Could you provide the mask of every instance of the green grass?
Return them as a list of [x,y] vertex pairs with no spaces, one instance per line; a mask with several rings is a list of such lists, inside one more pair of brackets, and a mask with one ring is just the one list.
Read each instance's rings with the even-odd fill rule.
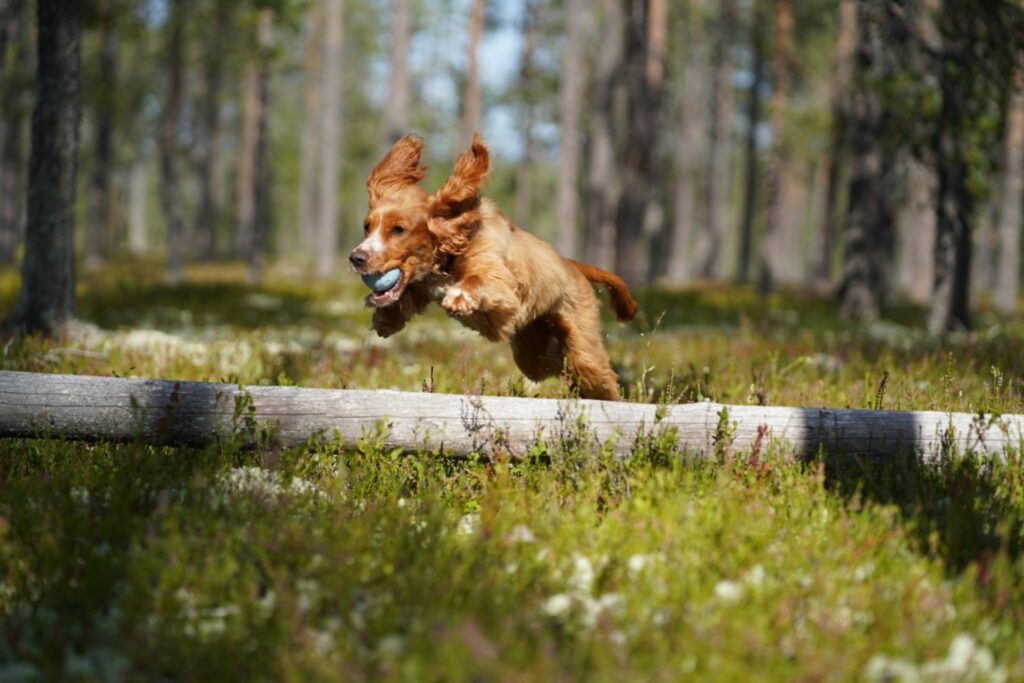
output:
[[[240,439],[202,450],[33,440],[0,440],[0,680],[778,680],[1018,680],[1024,677],[1024,462],[1017,448],[997,459],[960,453],[931,468],[914,461],[799,461],[778,448],[697,461],[661,438],[623,462],[573,442],[525,462],[448,461],[429,453],[389,453],[376,433],[356,443],[248,451]],[[387,342],[374,338],[357,282],[308,284],[281,271],[259,288],[243,285],[243,269],[195,268],[177,290],[160,286],[153,264],[121,264],[82,279],[79,311],[98,331],[76,342],[14,341],[0,351],[4,369],[316,386],[566,396],[558,381],[534,384],[519,377],[507,348],[485,342],[435,311]],[[609,347],[630,401],[676,401],[706,398],[733,403],[1024,412],[1024,327],[984,313],[979,331],[939,342],[918,332],[921,312],[907,308],[886,323],[862,329],[835,321],[829,303],[786,294],[762,301],[749,289],[707,288],[687,292],[641,292],[642,316],[630,326],[607,325]],[[0,273],[0,312],[8,310],[17,287],[15,275]]]

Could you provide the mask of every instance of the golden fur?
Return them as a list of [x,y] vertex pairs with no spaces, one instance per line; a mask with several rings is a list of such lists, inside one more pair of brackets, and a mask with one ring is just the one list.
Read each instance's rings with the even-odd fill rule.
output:
[[414,135],[399,139],[366,180],[370,198],[363,242],[351,253],[350,260],[359,273],[383,273],[397,267],[402,273],[398,283],[388,292],[368,294],[367,303],[375,308],[372,327],[384,338],[402,330],[409,319],[435,300],[453,317],[493,341],[509,341],[516,364],[529,379],[539,380],[565,373],[583,397],[610,400],[619,398],[618,381],[601,340],[597,302],[591,283],[605,285],[619,321],[629,321],[637,310],[624,282],[614,274],[580,262],[561,258],[549,244],[514,225],[492,202],[478,194],[489,167],[489,151],[478,134],[469,148],[458,157],[452,174],[435,194],[427,195],[418,185],[426,170],[419,164],[423,143]]

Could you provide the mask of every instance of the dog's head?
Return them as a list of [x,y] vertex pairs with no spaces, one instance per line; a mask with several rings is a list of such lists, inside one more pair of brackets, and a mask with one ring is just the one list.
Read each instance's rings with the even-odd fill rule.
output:
[[376,307],[387,306],[397,301],[408,285],[442,269],[448,257],[463,253],[479,223],[479,188],[489,168],[489,153],[480,135],[475,135],[471,146],[458,157],[452,174],[437,192],[429,196],[418,184],[426,170],[420,163],[423,143],[418,137],[407,135],[398,141],[371,172],[367,180],[369,195],[369,211],[364,222],[364,239],[350,255],[349,260],[357,272],[364,275],[380,275],[396,269],[401,273],[394,285],[384,291],[373,291],[367,300]]

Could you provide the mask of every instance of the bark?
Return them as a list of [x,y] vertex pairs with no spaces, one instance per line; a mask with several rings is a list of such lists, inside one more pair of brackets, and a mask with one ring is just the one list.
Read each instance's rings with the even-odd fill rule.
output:
[[651,26],[658,21],[657,0],[625,0],[627,22],[625,64],[628,101],[626,131],[627,136],[623,173],[623,190],[618,212],[616,239],[616,271],[629,286],[635,286],[644,279],[640,257],[640,248],[651,199],[651,193],[656,174],[654,141],[658,123],[661,100],[661,67],[652,66]]
[[723,0],[720,4],[718,20],[715,29],[715,42],[712,52],[712,98],[709,162],[707,171],[706,218],[697,248],[697,263],[699,274],[704,278],[717,278],[721,276],[721,250],[728,218],[730,163],[732,144],[732,124],[734,104],[732,47],[734,39],[734,28],[737,22],[737,8],[734,0]]
[[[309,17],[309,32],[306,45],[304,77],[304,101],[303,122],[300,141],[301,154],[299,223],[300,237],[300,251],[304,254],[315,254],[318,225],[319,193],[322,148],[321,150],[323,115],[323,65],[324,43],[323,34],[324,0],[312,0]],[[401,3],[406,0],[396,0]]]
[[216,239],[220,216],[223,191],[221,185],[221,107],[223,92],[222,43],[230,29],[230,3],[217,2],[214,9],[213,26],[206,40],[203,55],[204,81],[205,92],[201,106],[199,132],[200,136],[198,174],[200,196],[195,221],[195,254],[198,259],[206,261],[213,258],[217,250]]
[[479,78],[479,45],[483,31],[484,17],[486,0],[471,0],[468,34],[467,57],[467,67],[465,77],[461,131],[462,137],[459,146],[459,151],[470,143],[475,132],[479,131],[481,112],[481,86]]
[[791,92],[791,75],[793,28],[792,0],[775,0],[774,27],[774,47],[772,93],[769,105],[769,121],[772,134],[772,145],[767,167],[767,181],[768,201],[765,231],[762,247],[760,287],[762,292],[772,290],[777,284],[794,282],[798,268],[793,210],[789,194],[791,186],[789,153],[786,147],[784,122]]
[[1016,310],[1019,292],[1020,268],[1020,248],[1021,232],[1024,219],[1022,212],[1022,195],[1024,191],[1024,59],[1019,58],[1014,81],[1014,89],[1009,106],[1004,147],[1005,165],[1002,175],[1001,199],[1002,203],[999,213],[999,248],[996,272],[996,284],[994,304],[1001,311],[1011,313]]
[[161,179],[160,188],[160,198],[167,228],[167,279],[170,284],[177,284],[181,281],[185,248],[185,229],[182,206],[182,195],[179,178],[177,133],[180,119],[184,84],[184,11],[183,0],[172,0],[170,4],[167,30],[166,63],[168,81],[158,134]]
[[565,11],[565,22],[566,28],[560,88],[560,131],[561,135],[559,163],[559,173],[556,192],[557,209],[556,244],[557,251],[565,257],[575,258],[577,254],[578,177],[579,173],[580,143],[579,121],[582,102],[583,69],[579,43],[582,39],[581,25],[583,20],[581,0],[566,0]]
[[739,260],[738,265],[738,281],[749,282],[753,245],[754,219],[757,206],[757,194],[759,170],[759,159],[757,145],[757,132],[761,119],[761,90],[764,80],[765,46],[759,20],[759,13],[755,3],[750,32],[753,64],[753,76],[748,94],[747,109],[747,125],[744,148],[745,183],[743,205],[740,226]]
[[258,57],[254,55],[247,63],[242,89],[242,132],[239,145],[236,175],[236,206],[237,228],[235,243],[236,256],[248,260],[253,248],[254,232],[254,221],[256,213],[256,198],[255,194],[256,176],[256,161],[262,115],[259,109],[261,104],[260,89],[260,66]]
[[588,166],[585,209],[586,260],[603,268],[611,268],[615,258],[615,240],[616,212],[622,190],[618,173],[618,154],[615,135],[617,128],[616,104],[622,84],[622,62],[624,51],[625,18],[619,0],[602,0],[603,27],[593,86],[594,96],[591,118],[592,136]]
[[886,11],[886,0],[872,2],[861,2],[858,7],[853,89],[850,110],[850,187],[843,259],[843,275],[839,293],[841,315],[849,319],[867,321],[876,320],[880,315],[888,289],[889,256],[892,250],[894,211],[891,189],[894,179],[895,155],[886,139],[890,119],[879,87],[892,73],[888,52],[893,49],[893,36],[886,28],[894,18]]
[[340,77],[342,72],[343,46],[343,0],[326,0],[323,103],[321,128],[322,137],[317,240],[316,273],[319,277],[327,277],[335,271],[336,253],[338,245],[338,224],[337,197],[339,178],[339,162],[341,134],[340,123],[342,105],[341,100]]
[[99,77],[97,103],[95,114],[94,153],[90,183],[85,263],[87,268],[95,268],[101,264],[108,249],[112,214],[112,174],[114,142],[114,132],[116,128],[116,110],[118,37],[113,25],[114,19],[108,15],[102,22],[100,29],[101,40]]
[[79,130],[81,115],[81,47],[82,19],[80,5],[56,0],[38,0],[36,102],[32,120],[32,149],[30,159],[28,193],[28,218],[24,257],[21,273],[22,286],[11,314],[4,326],[8,332],[39,332],[50,335],[59,333],[75,316],[74,217]]
[[827,161],[827,173],[823,219],[820,225],[820,250],[815,261],[813,277],[819,287],[828,288],[832,282],[832,265],[835,237],[838,233],[838,209],[839,193],[846,153],[848,105],[849,92],[853,68],[853,54],[856,35],[857,0],[839,0],[835,59],[832,78],[829,85],[829,95],[832,119],[831,141]]
[[909,300],[918,304],[927,304],[930,298],[933,282],[933,261],[935,234],[937,178],[933,169],[919,162],[911,162],[908,171],[908,199],[900,232],[902,240],[901,252],[905,265],[900,271],[905,273],[904,290]]
[[32,60],[29,37],[29,10],[27,0],[15,0],[7,3],[6,12],[0,20],[4,33],[6,45],[0,54],[11,58],[0,70],[0,148],[0,264],[14,265],[18,245],[23,237],[24,218],[26,138],[25,123],[31,109],[32,91],[23,84],[30,72]]
[[513,215],[516,222],[521,226],[528,227],[532,225],[533,196],[532,195],[536,145],[533,132],[536,118],[536,93],[538,86],[536,80],[534,60],[540,38],[539,15],[539,6],[536,1],[530,0],[524,10],[523,43],[519,79],[516,87],[522,93],[520,138],[523,146],[522,155],[516,170],[515,193]]
[[412,27],[410,0],[391,0],[391,35],[389,85],[389,95],[385,112],[385,147],[388,147],[408,132],[410,117],[410,92],[408,58]]
[[[656,144],[657,134],[651,135],[650,168],[647,183],[647,199],[642,226],[644,235],[648,241],[647,261],[639,263],[642,276],[648,285],[653,284],[655,278],[663,276],[667,268],[666,249],[671,237],[666,227],[666,213],[665,208],[666,192],[664,177],[667,164],[667,146]],[[650,116],[653,128],[659,131],[662,127],[662,110],[665,94],[665,71],[668,29],[668,0],[648,0],[646,78],[649,102],[655,106]]]
[[[567,416],[585,432],[584,437],[598,447],[607,446],[619,457],[628,457],[639,443],[670,437],[679,452],[711,458],[750,451],[770,442],[791,450],[794,457],[816,459],[823,450],[831,457],[896,456],[921,459],[930,465],[945,462],[951,452],[973,452],[1005,457],[1018,448],[1024,415],[757,406],[705,402],[659,406],[639,403],[482,396],[373,390],[347,390],[276,386],[239,386],[228,384],[0,371],[0,438],[58,438],[72,440],[130,442],[201,447],[234,439],[242,443],[290,447],[307,445],[312,438],[353,443],[378,429],[384,415],[387,428],[380,437],[385,448],[419,453],[436,452],[447,457],[483,456],[519,459],[527,456],[538,442],[555,451],[562,448]],[[729,416],[730,432],[727,442],[721,439],[722,414]],[[237,407],[243,403],[252,409],[240,417]]]
[[270,71],[274,34],[275,11],[270,8],[262,8],[259,13],[257,43],[259,51],[259,62],[257,82],[258,118],[254,153],[252,239],[248,256],[248,279],[250,283],[260,282],[265,264],[271,224],[271,195],[269,153]]
[[130,254],[141,255],[149,249],[146,217],[147,173],[145,158],[138,153],[132,164],[129,175],[129,210],[128,243]]

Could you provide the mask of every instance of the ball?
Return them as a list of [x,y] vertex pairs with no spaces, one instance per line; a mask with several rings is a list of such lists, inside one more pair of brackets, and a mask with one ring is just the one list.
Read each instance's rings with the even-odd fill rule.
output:
[[396,268],[381,274],[364,274],[361,276],[364,283],[375,292],[380,293],[391,289],[397,284],[401,276],[401,270]]

